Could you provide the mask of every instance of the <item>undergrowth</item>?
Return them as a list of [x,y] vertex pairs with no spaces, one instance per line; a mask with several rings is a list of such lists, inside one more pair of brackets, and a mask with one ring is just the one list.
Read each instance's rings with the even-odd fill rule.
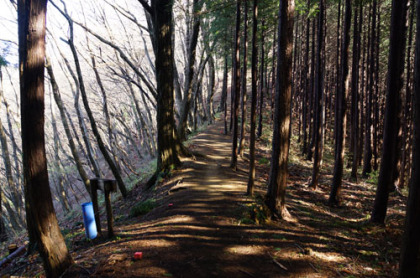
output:
[[252,203],[246,206],[246,210],[244,211],[242,219],[241,218],[240,223],[245,224],[265,224],[269,222],[270,222],[270,216],[271,214],[269,209],[265,203],[265,199],[262,195],[258,194],[259,195],[256,195]]
[[157,205],[156,200],[152,198],[145,201],[138,202],[135,206],[131,209],[130,214],[132,217],[135,217],[143,215],[149,212],[154,209]]

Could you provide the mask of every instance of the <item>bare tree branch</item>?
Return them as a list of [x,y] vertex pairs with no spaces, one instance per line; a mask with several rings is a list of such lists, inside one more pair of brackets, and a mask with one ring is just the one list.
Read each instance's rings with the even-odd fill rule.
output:
[[138,0],[143,7],[148,13],[152,15],[153,13],[152,9],[149,4],[148,4],[146,0]]
[[120,47],[119,47],[110,41],[104,38],[87,27],[83,24],[79,22],[75,21],[66,13],[61,10],[54,2],[50,0],[51,4],[69,21],[81,27],[95,37],[100,41],[115,49],[119,54],[120,56],[129,66],[140,78],[145,84],[154,98],[156,99],[157,98],[157,94],[156,90],[153,86],[147,79],[139,70],[127,56]]

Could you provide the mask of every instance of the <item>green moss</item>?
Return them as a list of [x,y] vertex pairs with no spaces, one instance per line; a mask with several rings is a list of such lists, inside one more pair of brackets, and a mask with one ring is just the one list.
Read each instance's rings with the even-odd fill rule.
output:
[[374,171],[370,173],[369,172],[369,176],[367,180],[366,181],[367,183],[376,184],[374,185],[378,184],[379,171]]
[[130,214],[133,217],[135,217],[143,215],[149,212],[154,209],[157,205],[156,200],[154,199],[149,199],[145,201],[143,201],[138,203],[131,209]]
[[254,200],[256,200],[254,202],[249,205],[247,205],[246,209],[243,213],[243,217],[241,218],[240,223],[245,224],[261,224],[268,223],[270,219],[270,215],[271,215],[270,211],[266,205],[263,196],[259,195],[257,195]]
[[258,162],[259,164],[266,165],[270,163],[270,160],[264,157],[263,157],[259,159]]

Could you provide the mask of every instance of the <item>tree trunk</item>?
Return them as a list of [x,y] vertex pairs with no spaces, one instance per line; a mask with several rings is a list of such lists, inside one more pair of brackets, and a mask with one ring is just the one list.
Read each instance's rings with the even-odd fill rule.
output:
[[316,67],[315,82],[314,123],[314,129],[313,131],[315,136],[314,140],[314,144],[315,148],[314,157],[312,179],[310,186],[314,189],[316,189],[318,185],[319,174],[320,170],[320,165],[322,158],[322,125],[323,119],[322,114],[323,106],[322,99],[323,101],[324,77],[324,71],[323,66],[322,55],[324,40],[324,26],[323,28],[324,20],[324,13],[325,5],[324,0],[320,0],[319,4],[318,21],[318,39],[316,53]]
[[192,100],[193,86],[194,69],[196,57],[196,49],[200,28],[200,20],[198,14],[201,8],[201,1],[197,0],[193,0],[193,29],[190,37],[187,41],[187,60],[185,74],[185,78],[184,91],[186,95],[184,96],[180,111],[180,120],[178,128],[178,135],[181,141],[186,139],[186,130],[187,126],[188,114],[190,110]]
[[349,73],[348,60],[350,40],[351,14],[352,13],[351,0],[345,0],[345,15],[342,46],[340,68],[340,80],[337,97],[337,102],[338,106],[336,109],[337,112],[336,117],[336,137],[335,160],[333,178],[331,191],[329,199],[329,204],[339,204],[340,200],[340,194],[342,182],[344,159],[346,128],[346,105],[348,90],[349,89],[348,82]]
[[313,157],[314,147],[314,138],[315,140],[314,125],[315,122],[314,117],[314,104],[315,100],[314,91],[315,69],[315,45],[316,35],[315,37],[316,29],[316,21],[314,18],[312,21],[312,42],[311,49],[312,47],[311,56],[310,81],[309,82],[309,101],[308,105],[309,109],[309,118],[308,122],[309,126],[308,139],[309,140],[308,144],[307,155],[306,159],[311,161]]
[[411,121],[411,115],[410,111],[412,90],[411,89],[411,52],[413,41],[413,37],[414,15],[415,12],[414,7],[414,1],[410,1],[410,11],[409,28],[408,45],[406,59],[406,65],[407,71],[405,91],[405,97],[404,112],[403,119],[404,123],[402,126],[402,153],[401,158],[400,177],[398,187],[402,189],[405,185],[405,180],[407,165],[406,161],[408,156],[409,146],[409,129]]
[[158,152],[157,165],[157,173],[170,171],[174,167],[178,167],[180,164],[179,154],[184,150],[176,133],[174,118],[174,100],[173,91],[174,93],[173,80],[174,56],[172,45],[172,34],[173,30],[172,13],[172,9],[173,1],[167,0],[157,0],[152,2],[153,29],[154,31],[156,50],[155,64],[156,70],[157,92],[158,92],[157,101]]
[[252,81],[251,108],[250,123],[251,127],[250,134],[250,150],[249,171],[249,175],[247,187],[247,196],[253,196],[254,189],[255,171],[255,147],[256,133],[255,135],[256,127],[256,113],[257,91],[257,84],[258,80],[257,75],[258,51],[257,46],[257,28],[258,20],[257,22],[258,14],[258,0],[253,0],[253,13],[252,46],[252,54],[251,69]]
[[383,141],[383,149],[382,153],[380,171],[378,179],[378,185],[376,193],[374,205],[372,213],[371,221],[375,223],[384,223],[386,214],[389,194],[389,190],[393,185],[394,167],[397,160],[397,148],[398,144],[397,139],[400,122],[401,98],[401,92],[403,83],[404,61],[404,57],[406,41],[406,22],[407,0],[393,0],[391,19],[390,50],[388,64],[388,76],[386,100],[385,117]]
[[[380,3],[379,1],[377,11],[377,22],[376,31],[377,29],[376,35],[376,39],[374,42],[375,53],[374,62],[374,69],[375,75],[373,89],[374,87],[375,98],[378,99],[379,97],[379,75],[380,71],[379,67],[380,51],[380,40],[381,42],[380,33]],[[374,110],[373,133],[373,170],[377,172],[379,163],[378,161],[379,147],[379,137],[380,139],[379,132],[379,102],[375,100],[374,105]]]
[[225,106],[227,99],[228,73],[228,61],[227,61],[229,56],[226,53],[223,58],[224,61],[223,66],[223,75],[222,88],[220,104],[217,111],[220,112],[225,111]]
[[241,87],[241,94],[242,98],[241,105],[241,118],[240,137],[238,151],[239,155],[242,157],[244,153],[245,135],[246,112],[247,94],[247,67],[248,35],[248,8],[247,1],[244,1],[244,19],[243,52],[243,72],[241,78],[242,78]]
[[290,111],[292,83],[293,26],[294,10],[295,5],[294,0],[280,0],[279,11],[277,53],[276,88],[275,107],[272,154],[270,172],[266,202],[273,215],[276,215],[281,218],[287,218],[289,214],[285,205],[285,196],[288,174],[289,135]]
[[[420,263],[419,259],[420,251],[420,172],[420,82],[420,32],[416,32],[415,62],[415,69],[414,78],[416,82],[414,82],[414,109],[415,113],[414,118],[414,146],[413,163],[411,181],[410,185],[406,216],[404,234],[402,241],[400,264],[399,277],[420,277]],[[420,0],[416,0],[416,6],[417,22],[416,24],[417,30],[420,30],[420,21],[418,20],[420,17]]]
[[374,52],[373,44],[374,40],[373,39],[375,32],[375,26],[372,22],[376,22],[376,16],[372,16],[372,10],[375,14],[377,1],[373,1],[373,5],[370,9],[369,15],[368,48],[367,52],[368,54],[368,59],[366,67],[367,71],[366,80],[367,85],[366,88],[366,92],[367,104],[365,117],[366,119],[365,133],[364,146],[364,154],[363,171],[362,173],[363,177],[367,177],[371,173],[372,169],[372,154],[373,156],[372,147],[372,116],[373,80],[373,72],[372,63],[373,59],[372,55]]
[[237,169],[237,148],[238,126],[239,105],[240,91],[240,59],[239,54],[240,32],[240,18],[241,14],[240,9],[241,1],[237,0],[236,7],[236,21],[235,40],[235,44],[234,49],[235,53],[235,57],[233,66],[234,80],[233,84],[234,88],[233,95],[234,93],[234,102],[232,111],[233,115],[233,120],[232,141],[232,149],[231,162],[230,167],[235,170]]
[[216,73],[215,66],[215,61],[213,57],[210,49],[208,47],[207,52],[207,54],[209,58],[208,61],[208,69],[209,73],[208,80],[208,87],[206,103],[207,105],[207,113],[208,121],[211,125],[212,124],[214,119],[214,110],[213,99],[215,91],[215,77]]
[[350,149],[351,153],[352,161],[352,165],[351,178],[357,181],[357,173],[359,157],[359,147],[358,143],[359,131],[359,94],[358,90],[359,78],[359,69],[361,44],[360,37],[359,27],[362,23],[362,19],[363,15],[362,11],[364,6],[360,5],[355,6],[354,14],[353,35],[353,50],[352,61],[351,84],[351,92],[352,96],[351,105],[351,133],[352,149]]
[[305,59],[305,63],[304,76],[305,84],[304,91],[305,89],[304,95],[302,112],[303,124],[302,128],[303,130],[303,139],[302,154],[305,155],[308,153],[308,136],[307,132],[308,120],[308,110],[309,88],[309,81],[308,77],[309,69],[309,47],[310,25],[310,19],[309,15],[310,9],[310,5],[311,1],[309,0],[308,0],[307,4],[306,23],[306,36]]
[[263,104],[264,98],[263,96],[265,87],[264,84],[264,80],[265,60],[264,44],[265,40],[264,25],[265,21],[263,20],[262,19],[261,34],[261,57],[260,74],[259,95],[259,120],[258,127],[257,136],[259,139],[262,135],[262,131],[263,111]]
[[30,1],[18,0],[18,9],[19,49],[21,104],[22,142],[26,207],[27,226],[31,245],[36,243],[42,259],[47,277],[58,277],[73,263],[60,230],[54,209],[49,184],[45,149],[44,120],[44,73],[46,17],[47,0],[36,0]]
[[[361,63],[361,67],[359,75],[360,76],[360,80],[358,89],[360,93],[359,110],[359,123],[360,121],[358,144],[360,148],[359,151],[359,160],[357,163],[362,166],[362,160],[364,160],[365,154],[365,148],[364,141],[366,130],[366,120],[365,118],[366,114],[366,110],[364,105],[366,98],[366,92],[365,88],[366,78],[366,71],[367,37],[367,33],[369,33],[364,30],[368,27],[363,27],[366,25],[362,25],[360,28],[360,34],[363,34],[363,43],[361,42],[362,53],[361,58],[362,59]],[[370,16],[368,19],[369,23],[368,28],[370,24]],[[364,16],[362,15],[362,21]]]
[[223,109],[224,113],[224,135],[227,135],[228,131],[227,116],[227,98],[228,94],[227,90],[228,84],[228,61],[229,55],[227,54],[225,54],[224,65],[223,81],[222,90],[222,94],[220,107],[222,107],[218,110],[221,111],[220,109]]

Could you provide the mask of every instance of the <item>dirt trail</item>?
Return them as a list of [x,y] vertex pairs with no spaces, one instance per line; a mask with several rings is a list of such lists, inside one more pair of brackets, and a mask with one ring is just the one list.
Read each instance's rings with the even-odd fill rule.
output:
[[[280,221],[264,225],[244,224],[249,206],[256,201],[245,196],[248,175],[246,159],[239,159],[238,170],[233,172],[229,167],[231,151],[231,137],[222,134],[223,124],[220,120],[189,142],[189,148],[204,155],[195,159],[184,159],[182,168],[151,191],[133,194],[129,201],[120,201],[115,226],[118,237],[113,240],[101,240],[86,244],[86,240],[75,241],[72,251],[77,265],[64,277],[284,277],[395,277],[398,258],[400,212],[392,210],[397,226],[377,227],[369,225],[366,221],[374,195],[374,188],[363,184],[344,183],[345,208],[331,208],[326,205],[329,190],[330,168],[324,170],[319,190],[313,191],[304,184],[310,174],[310,165],[294,154],[295,159],[289,162],[290,173],[287,192],[288,208],[297,221],[291,222]],[[134,218],[126,216],[131,206],[139,200],[150,197],[156,198],[158,206],[149,213],[141,217]],[[257,163],[257,192],[264,194],[269,164]],[[140,261],[132,259],[135,252],[143,252],[143,257]],[[403,203],[398,198],[391,202]],[[267,153],[258,154],[266,159]],[[300,149],[295,146],[294,153]]]
[[[231,145],[230,136],[221,134],[223,123],[217,122],[192,140],[190,148],[205,155],[205,158],[185,159],[181,170],[177,171],[171,181],[163,184],[158,190],[169,193],[160,201],[160,205],[149,214],[126,225],[117,227],[119,240],[104,243],[96,247],[96,251],[87,250],[85,255],[81,252],[78,257],[78,261],[86,261],[86,256],[93,258],[91,264],[85,265],[86,270],[94,269],[90,276],[103,277],[247,277],[266,277],[289,276],[290,273],[273,263],[270,253],[276,245],[268,235],[277,232],[273,229],[240,224],[240,218],[249,200],[245,198],[247,174],[243,169],[248,165],[241,161],[237,172],[229,169]],[[136,261],[131,259],[135,251],[143,251],[143,259]],[[302,269],[307,274],[307,266]]]

